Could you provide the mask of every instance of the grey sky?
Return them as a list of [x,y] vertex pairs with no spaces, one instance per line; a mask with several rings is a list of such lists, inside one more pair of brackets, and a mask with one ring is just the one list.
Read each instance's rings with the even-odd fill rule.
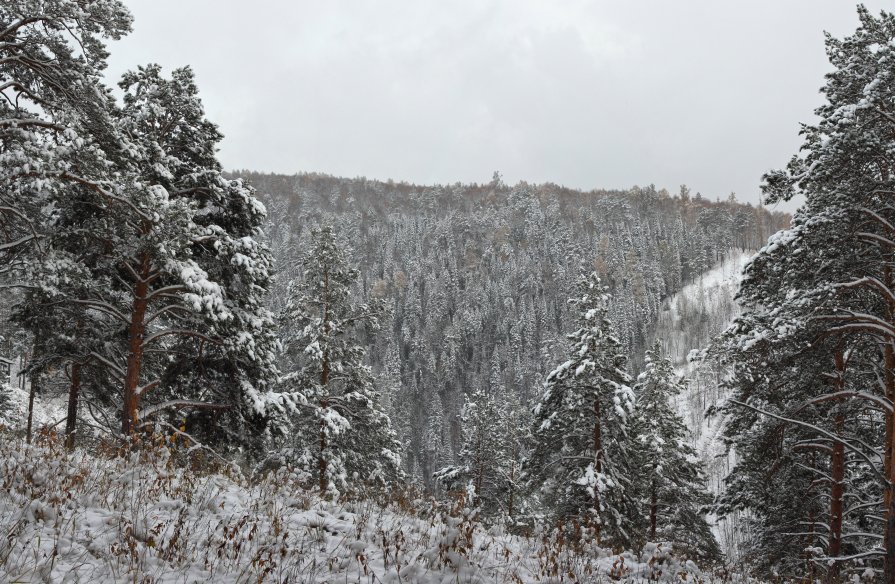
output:
[[[811,120],[826,65],[822,30],[841,36],[857,27],[855,5],[846,0],[627,0],[602,1],[362,0],[291,1],[279,0],[126,0],[135,16],[134,34],[111,46],[110,78],[138,64],[157,62],[168,68],[188,64],[195,70],[208,115],[226,135],[219,154],[226,167],[294,173],[304,171],[428,183],[485,182],[499,169],[508,183],[550,181],[578,188],[621,188],[652,183],[676,192],[682,182],[712,198],[736,191],[741,200],[756,201],[761,173],[784,164],[799,146],[798,122]],[[887,2],[874,0],[865,4],[877,13]]]

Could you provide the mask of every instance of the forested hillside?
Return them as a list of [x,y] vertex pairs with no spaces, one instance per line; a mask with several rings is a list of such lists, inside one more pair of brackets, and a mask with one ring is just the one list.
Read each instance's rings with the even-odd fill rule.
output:
[[206,115],[192,69],[142,65],[122,74],[117,95],[105,84],[106,44],[131,32],[132,18],[120,0],[12,0],[0,4],[0,531],[0,580],[50,582],[444,582],[745,581],[883,581],[895,584],[895,83],[895,15],[857,10],[861,23],[853,36],[826,39],[830,64],[816,125],[802,125],[803,146],[785,169],[767,172],[761,186],[766,202],[806,201],[793,217],[721,197],[636,187],[623,191],[579,191],[551,184],[505,184],[497,172],[488,184],[418,185],[306,173],[289,176],[225,170],[216,150],[224,136]]
[[310,174],[288,176],[240,172],[240,176],[256,187],[270,214],[266,232],[279,270],[271,298],[273,312],[280,312],[288,299],[287,284],[299,275],[314,225],[332,225],[343,244],[353,251],[351,262],[361,270],[355,293],[361,301],[384,300],[388,315],[376,335],[366,340],[369,359],[402,444],[406,472],[429,488],[433,471],[455,462],[462,445],[460,413],[465,397],[479,391],[493,395],[513,394],[523,417],[541,391],[543,381],[566,346],[565,335],[573,329],[567,301],[582,271],[596,271],[612,296],[610,315],[634,375],[640,370],[664,300],[722,260],[730,249],[758,249],[770,234],[788,225],[788,215],[738,203],[733,195],[714,203],[684,187],[674,196],[650,186],[623,191],[577,191],[554,185],[505,185],[497,174],[489,184],[426,186]]

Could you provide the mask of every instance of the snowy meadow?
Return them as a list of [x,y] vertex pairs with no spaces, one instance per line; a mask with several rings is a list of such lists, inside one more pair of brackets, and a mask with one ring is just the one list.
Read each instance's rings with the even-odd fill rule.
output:
[[46,433],[32,446],[6,432],[0,435],[0,527],[5,535],[0,544],[0,579],[11,582],[90,583],[94,582],[185,583],[203,582],[392,583],[507,582],[710,581],[692,563],[673,560],[667,547],[648,545],[640,554],[618,553],[588,545],[576,545],[557,534],[536,537],[508,534],[503,528],[484,528],[462,498],[446,504],[405,493],[377,501],[347,496],[335,502],[318,497],[295,473],[282,469],[251,481],[235,468],[203,459],[203,455],[166,438],[132,453],[66,451],[58,438]]

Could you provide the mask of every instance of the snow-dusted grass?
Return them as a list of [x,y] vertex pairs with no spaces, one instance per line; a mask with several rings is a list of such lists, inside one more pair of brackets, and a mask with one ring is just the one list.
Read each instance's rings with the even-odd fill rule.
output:
[[0,432],[0,582],[131,582],[135,583],[250,582],[459,583],[600,582],[618,578],[628,581],[656,579],[696,581],[697,570],[672,561],[662,546],[648,545],[642,554],[616,554],[591,546],[576,549],[559,537],[522,537],[483,527],[459,500],[453,508],[427,502],[398,499],[385,503],[363,500],[325,501],[308,492],[292,473],[282,470],[252,482],[233,469],[222,467],[213,472],[200,472],[183,467],[182,451],[167,443],[122,455],[64,451],[55,439],[45,436],[31,446]]

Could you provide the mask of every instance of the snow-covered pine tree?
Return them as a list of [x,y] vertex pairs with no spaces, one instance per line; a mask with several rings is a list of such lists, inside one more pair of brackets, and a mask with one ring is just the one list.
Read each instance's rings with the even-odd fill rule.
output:
[[697,454],[690,444],[690,432],[674,408],[671,399],[686,389],[686,383],[678,377],[670,360],[662,355],[658,340],[651,349],[646,355],[644,372],[640,374],[634,387],[636,398],[635,410],[629,425],[629,434],[634,443],[632,450],[638,488],[647,508],[648,524],[646,540],[670,542],[681,556],[697,560],[702,564],[717,562],[722,554],[705,516],[704,510],[713,500],[706,488]]
[[110,97],[100,81],[107,54],[102,39],[117,39],[130,31],[131,17],[124,5],[116,0],[81,2],[70,0],[49,0],[37,3],[26,0],[7,0],[0,5],[0,169],[0,277],[10,277],[9,271],[29,263],[22,254],[36,246],[47,233],[53,218],[54,203],[65,196],[65,190],[72,185],[82,185],[105,195],[104,203],[114,205],[116,197],[100,186],[97,174],[119,148],[110,114]]
[[609,297],[595,272],[581,277],[578,294],[568,302],[578,316],[579,329],[569,335],[571,346],[568,359],[547,376],[544,393],[534,410],[532,451],[525,462],[525,483],[554,522],[574,520],[593,526],[599,542],[629,546],[635,540],[643,519],[631,481],[630,454],[626,428],[635,400],[625,368],[626,359],[607,316]]
[[[107,188],[103,180],[108,167],[122,149],[112,117],[112,98],[99,80],[106,63],[105,39],[118,39],[130,30],[131,18],[126,8],[117,0],[103,0],[87,3],[59,0],[40,2],[11,0],[0,5],[0,173],[0,283],[39,293],[41,269],[34,269],[51,250],[47,238],[55,233],[58,208],[77,192],[91,190],[106,205],[122,210],[122,201]],[[43,369],[59,357],[58,345],[52,347],[30,334],[34,343],[29,370],[30,388],[28,433],[30,437],[30,411]]]
[[[264,208],[254,197],[254,191],[239,180],[226,180],[216,156],[216,145],[223,136],[206,118],[190,68],[173,70],[170,80],[162,77],[159,66],[151,65],[126,74],[120,84],[125,93],[120,130],[135,147],[134,178],[127,188],[136,210],[116,228],[124,236],[117,246],[116,265],[108,270],[128,284],[123,290],[125,303],[119,311],[127,319],[127,361],[121,367],[124,380],[123,433],[133,430],[138,419],[170,407],[223,413],[210,436],[207,420],[196,420],[197,431],[221,441],[244,445],[253,440],[252,426],[265,414],[264,390],[274,370],[275,340],[272,317],[263,305],[272,260],[266,247],[257,241],[265,216]],[[140,411],[137,406],[155,389],[155,403]]]
[[361,489],[369,485],[390,486],[402,478],[400,448],[388,417],[381,407],[370,368],[364,364],[365,351],[362,345],[364,332],[376,330],[381,309],[378,305],[353,304],[350,293],[359,272],[348,266],[345,251],[336,241],[331,227],[325,226],[312,232],[313,243],[304,260],[303,278],[290,283],[291,294],[283,316],[286,333],[284,341],[295,368],[282,379],[284,390],[292,395],[288,424],[292,432],[289,462],[303,470],[318,484],[321,493],[335,493],[349,489]]
[[[113,112],[118,132],[127,149],[103,177],[106,188],[84,188],[59,201],[50,252],[35,269],[45,287],[55,285],[27,309],[31,314],[56,310],[59,323],[67,317],[79,322],[61,330],[71,333],[83,359],[117,380],[118,394],[103,397],[120,412],[121,434],[130,436],[151,416],[160,422],[171,409],[215,411],[218,420],[194,419],[189,428],[221,443],[250,446],[256,433],[252,427],[265,417],[265,381],[274,373],[275,338],[272,318],[263,303],[271,260],[268,250],[256,240],[266,213],[241,180],[224,179],[214,149],[222,135],[205,118],[190,69],[179,69],[167,80],[154,65],[124,76],[124,109]],[[44,315],[32,322],[53,322]]]
[[757,573],[791,576],[810,574],[837,578],[843,565],[839,558],[857,557],[866,563],[874,555],[876,503],[867,494],[874,482],[861,453],[845,449],[845,443],[869,444],[879,441],[882,413],[852,395],[875,382],[875,374],[866,367],[875,351],[866,343],[847,346],[839,336],[826,333],[822,321],[812,319],[818,306],[810,297],[792,293],[797,281],[807,285],[816,273],[814,253],[829,255],[822,247],[812,247],[812,252],[795,256],[768,254],[765,248],[749,266],[739,296],[744,312],[714,343],[709,354],[732,368],[726,384],[733,398],[721,408],[725,417],[724,440],[735,448],[738,462],[724,482],[728,485],[717,503],[720,516],[735,510],[746,510],[747,535],[741,552]]
[[[828,511],[808,522],[812,530],[780,530],[813,537],[819,527],[828,546],[811,546],[830,568],[829,577],[837,578],[841,562],[854,557],[846,548],[858,544],[859,560],[876,567],[882,558],[885,583],[895,583],[895,356],[895,216],[891,201],[895,186],[895,140],[891,104],[895,102],[895,15],[883,12],[878,18],[859,6],[860,28],[844,40],[827,36],[827,55],[833,67],[822,90],[827,102],[815,111],[820,122],[803,127],[804,145],[785,169],[767,173],[763,189],[770,203],[802,195],[806,201],[793,218],[791,228],[773,237],[748,268],[741,295],[745,313],[732,332],[731,353],[739,388],[732,406],[755,410],[739,414],[730,427],[750,430],[739,441],[764,438],[764,453],[777,452],[778,467],[795,480],[786,481],[805,490],[820,484],[829,487]],[[868,478],[876,482],[877,499],[845,505],[852,492],[865,497]],[[827,464],[804,464],[811,456],[797,455],[798,447],[826,454]],[[752,446],[751,477],[761,476],[761,448]],[[765,419],[761,424],[774,432],[752,433],[757,410]],[[797,500],[791,495],[769,499],[792,517],[784,502]],[[882,503],[882,523],[867,510]],[[859,528],[850,533],[842,530],[855,520]],[[882,546],[871,543],[882,534]]]
[[[125,74],[120,83],[124,93],[121,129],[130,141],[139,145],[139,183],[156,191],[165,190],[155,210],[179,220],[182,206],[187,209],[186,229],[175,237],[155,238],[171,228],[166,226],[145,231],[145,221],[135,232],[147,242],[143,250],[132,250],[125,264],[128,276],[135,277],[132,291],[141,286],[143,257],[158,265],[149,269],[148,291],[155,304],[153,313],[145,315],[148,338],[163,342],[169,353],[158,381],[161,385],[152,410],[173,406],[186,410],[187,427],[196,434],[216,443],[251,449],[257,455],[258,433],[267,415],[269,381],[276,376],[275,358],[279,345],[272,315],[265,305],[273,261],[267,246],[260,241],[267,211],[244,180],[226,178],[217,156],[217,145],[224,136],[205,115],[191,68],[175,69],[167,79],[156,64]],[[139,305],[135,296],[132,309]]]
[[517,486],[521,449],[519,402],[505,392],[496,395],[492,392],[477,387],[466,399],[461,414],[462,445],[459,455],[459,464],[442,468],[434,473],[434,478],[443,484],[448,491],[464,490],[473,497],[473,505],[480,508],[483,516],[492,519],[502,517],[511,518],[518,508]]

